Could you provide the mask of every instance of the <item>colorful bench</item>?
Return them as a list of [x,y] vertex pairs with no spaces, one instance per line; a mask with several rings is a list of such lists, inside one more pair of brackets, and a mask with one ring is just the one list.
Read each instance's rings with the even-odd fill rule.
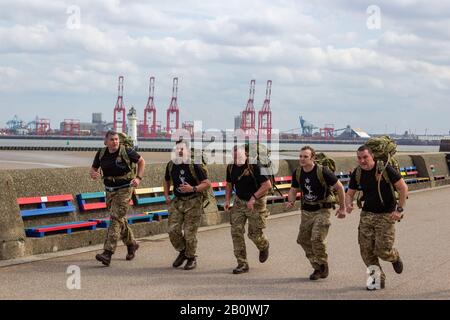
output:
[[55,224],[43,226],[34,227],[26,228],[25,231],[27,237],[43,237],[49,233],[63,233],[70,234],[74,231],[86,230],[95,230],[97,226],[97,222],[89,221],[78,221],[80,222],[75,222],[60,224]]
[[211,187],[212,187],[214,195],[217,196],[225,196],[226,192],[226,188],[227,182],[225,181],[223,182],[215,182],[211,183]]
[[[156,204],[160,204],[165,203],[164,188],[162,187],[155,187],[153,188],[145,188],[135,189],[133,196],[134,203],[137,205]],[[170,198],[173,199],[173,195],[171,195]]]
[[[70,213],[76,210],[73,204],[73,196],[69,194],[59,195],[36,197],[25,197],[17,199],[17,203],[21,206],[27,205],[27,206],[31,205],[38,206],[32,209],[21,209],[21,215],[23,218],[35,216]],[[47,206],[48,203],[54,204],[59,203],[63,203],[63,206]]]
[[[90,193],[85,193],[79,194],[76,196],[79,207],[82,212],[101,209],[105,209],[107,208],[106,201],[106,193],[104,192],[94,192]],[[133,200],[130,200],[130,205],[134,205]],[[98,200],[94,202],[90,200]]]

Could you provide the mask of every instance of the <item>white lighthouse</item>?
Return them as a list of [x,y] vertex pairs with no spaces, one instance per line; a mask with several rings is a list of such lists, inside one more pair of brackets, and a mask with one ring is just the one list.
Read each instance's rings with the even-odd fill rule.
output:
[[138,132],[137,128],[137,124],[138,120],[136,111],[134,107],[132,106],[130,109],[128,115],[127,113],[128,123],[128,134],[133,140],[135,148],[136,147],[138,146],[137,134]]

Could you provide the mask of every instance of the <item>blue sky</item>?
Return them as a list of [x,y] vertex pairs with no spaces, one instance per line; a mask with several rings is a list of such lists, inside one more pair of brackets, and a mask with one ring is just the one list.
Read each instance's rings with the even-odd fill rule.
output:
[[[302,116],[317,126],[332,123],[339,129],[348,124],[373,132],[412,130],[416,133],[448,133],[450,129],[450,3],[435,0],[359,1],[329,0],[320,1],[256,0],[203,1],[197,0],[173,1],[108,0],[94,1],[18,1],[2,0],[0,4],[0,127],[16,114],[24,120],[31,121],[36,115],[51,119],[53,128],[59,127],[59,122],[68,117],[90,122],[92,112],[102,112],[105,119],[111,120],[117,93],[117,76],[125,76],[124,100],[127,107],[135,106],[142,120],[148,93],[148,78],[156,76],[155,100],[158,120],[163,120],[170,101],[172,77],[179,76],[179,103],[182,121],[203,120],[205,128],[233,128],[233,119],[246,105],[249,81],[256,78],[255,108],[260,109],[264,99],[266,80],[273,80],[272,97],[273,125],[281,131],[298,127],[298,116]],[[366,24],[371,15],[366,12],[369,5],[378,5],[381,13],[380,29],[369,29]],[[66,10],[75,4],[80,10],[79,28],[72,29],[66,25],[73,15]]]

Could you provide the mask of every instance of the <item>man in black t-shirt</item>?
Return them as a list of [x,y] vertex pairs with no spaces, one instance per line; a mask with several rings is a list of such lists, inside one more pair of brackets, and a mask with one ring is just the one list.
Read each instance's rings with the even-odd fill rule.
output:
[[[347,212],[350,213],[353,209],[353,201],[355,193],[359,190],[363,192],[364,205],[361,212],[360,221],[358,231],[358,239],[361,255],[364,262],[369,269],[371,275],[368,281],[367,289],[372,290],[383,289],[385,285],[385,275],[380,266],[379,259],[391,262],[396,273],[401,273],[403,269],[403,264],[398,252],[393,246],[395,239],[395,221],[401,220],[403,213],[403,209],[406,203],[408,188],[401,176],[392,166],[387,165],[384,172],[378,172],[377,164],[374,160],[373,154],[369,147],[363,145],[357,150],[357,155],[359,166],[352,174],[346,196],[346,202]],[[399,198],[398,205],[396,199],[395,190],[399,191]]]
[[230,219],[231,225],[231,234],[233,242],[234,252],[238,265],[233,271],[234,274],[241,274],[249,271],[249,267],[247,259],[244,235],[246,222],[248,219],[248,236],[255,244],[260,252],[258,260],[262,263],[268,259],[269,253],[269,242],[263,232],[266,225],[266,219],[268,215],[268,211],[266,207],[266,197],[267,193],[271,188],[271,182],[267,177],[261,174],[261,168],[259,164],[250,164],[248,158],[248,151],[243,146],[239,147],[236,146],[233,150],[234,163],[227,166],[226,180],[227,182],[224,209],[229,212],[233,187],[235,188],[236,194],[234,205],[231,211]]
[[[129,228],[126,216],[130,207],[129,202],[132,196],[133,188],[139,186],[141,180],[144,173],[145,165],[145,161],[135,150],[127,148],[119,142],[119,133],[112,131],[108,131],[105,137],[105,147],[99,150],[96,154],[94,161],[90,170],[90,175],[93,180],[103,178],[106,192],[106,201],[108,210],[111,214],[111,218],[104,246],[104,253],[96,255],[96,259],[105,265],[109,266],[112,254],[114,254],[118,241],[120,237],[127,246],[127,254],[126,259],[131,260],[135,257],[135,253],[139,246],[135,240],[131,229]],[[137,164],[137,176],[134,170],[133,163]],[[100,167],[103,173],[103,177],[99,171]]]
[[[200,225],[203,211],[203,197],[202,192],[211,186],[206,173],[200,164],[196,164],[192,162],[190,155],[189,145],[187,141],[181,140],[176,142],[176,158],[167,164],[165,173],[164,192],[167,204],[169,204],[169,238],[174,248],[180,253],[173,263],[174,268],[181,266],[186,259],[187,261],[184,267],[185,270],[193,270],[196,266],[197,232]],[[172,183],[175,197],[171,202],[169,194]]]
[[331,198],[331,187],[337,191],[339,200],[339,208],[336,213],[337,218],[345,218],[345,192],[342,184],[334,174],[326,167],[320,166],[315,163],[315,152],[313,148],[306,146],[301,149],[299,157],[299,162],[300,166],[293,172],[291,188],[289,192],[287,208],[294,207],[296,196],[300,189],[302,193],[301,208],[301,221],[299,233],[297,239],[297,243],[301,245],[314,270],[310,276],[310,280],[315,280],[328,277],[329,272],[328,263],[328,256],[325,242],[330,225],[330,210],[333,205]]

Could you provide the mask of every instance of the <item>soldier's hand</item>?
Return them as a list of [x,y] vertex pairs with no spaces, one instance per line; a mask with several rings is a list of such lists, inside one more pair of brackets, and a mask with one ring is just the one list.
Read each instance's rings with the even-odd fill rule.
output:
[[247,203],[247,208],[251,210],[255,209],[254,208],[255,199],[252,197]]
[[395,221],[400,221],[403,217],[403,213],[397,212],[399,211],[395,211],[391,213],[390,218]]
[[187,183],[186,182],[184,183],[177,189],[181,190],[179,191],[183,193],[188,193],[193,192],[193,187]]
[[296,203],[292,202],[289,201],[287,202],[285,207],[287,208],[285,209],[290,209],[294,208],[295,204]]
[[229,201],[225,201],[224,205],[224,209],[227,213],[228,212],[230,208],[230,204]]
[[346,206],[346,212],[347,214],[351,214],[354,208],[353,207],[353,203],[348,203]]
[[138,178],[133,179],[130,183],[130,185],[134,187],[138,187],[140,183],[141,180]]
[[101,174],[97,171],[91,171],[90,173],[90,177],[94,180],[96,180],[101,177]]
[[169,196],[166,196],[165,198],[165,202],[166,204],[170,204],[171,202],[171,200]]
[[338,217],[336,218],[342,219],[346,217],[346,208],[340,207],[336,212],[336,214],[334,214]]

